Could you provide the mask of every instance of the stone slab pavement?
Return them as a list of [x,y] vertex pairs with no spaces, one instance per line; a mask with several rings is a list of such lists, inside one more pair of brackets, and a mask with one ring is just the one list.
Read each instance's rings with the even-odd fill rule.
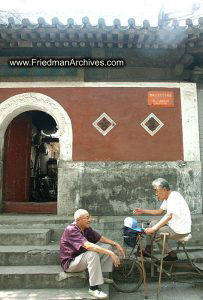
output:
[[[179,282],[165,281],[161,283],[161,287],[160,291],[159,300],[203,300],[203,276],[201,279],[195,280],[191,280],[195,282],[196,282],[196,285],[187,280],[184,282]],[[142,285],[139,289],[139,290],[133,293],[125,293],[117,292],[111,285],[110,290],[110,295],[109,299],[112,300],[136,300],[134,299],[140,300],[145,299],[144,292],[144,286],[142,283]],[[157,300],[157,292],[158,282],[150,282],[152,283],[147,283],[148,297],[149,300]]]
[[[95,298],[89,295],[88,290],[89,289],[88,284],[87,286],[83,288],[71,289],[16,289],[0,290],[0,299],[3,300],[94,300]],[[106,285],[102,285],[102,291],[104,291],[108,296],[109,294],[109,285],[105,284]]]
[[5,290],[0,290],[0,299],[3,300],[76,300],[74,299],[81,300],[91,300],[95,298],[91,296],[88,293],[88,288],[81,288],[79,289],[73,289],[69,290],[65,289],[23,289],[19,290],[15,289]]
[[[77,300],[93,300],[94,298],[87,294],[88,289],[87,287],[82,289],[74,289],[70,290],[64,289],[39,289],[5,290],[0,290],[0,299],[3,300]],[[195,285],[188,282],[184,283],[167,281],[162,282],[161,287],[160,293],[159,300],[203,300],[203,279],[201,283]],[[110,291],[109,300],[140,300],[145,299],[144,294],[144,289],[143,284],[136,293],[122,293],[118,292],[112,287],[110,287]],[[157,288],[158,284],[157,282],[147,283],[148,295],[148,300],[157,300]],[[106,292],[108,290],[102,289]]]

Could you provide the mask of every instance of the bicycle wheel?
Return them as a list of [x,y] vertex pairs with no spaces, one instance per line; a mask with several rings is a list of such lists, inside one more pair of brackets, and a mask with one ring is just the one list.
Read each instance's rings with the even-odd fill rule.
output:
[[130,259],[123,259],[120,264],[119,267],[113,269],[112,278],[114,282],[113,285],[118,291],[123,292],[130,293],[135,291],[139,288],[143,281],[143,274],[141,266],[137,261]]

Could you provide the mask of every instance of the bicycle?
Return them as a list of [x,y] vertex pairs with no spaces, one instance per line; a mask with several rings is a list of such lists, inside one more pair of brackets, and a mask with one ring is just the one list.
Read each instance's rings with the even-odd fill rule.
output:
[[146,276],[144,268],[144,262],[141,258],[141,264],[137,259],[137,254],[139,248],[143,259],[142,250],[142,239],[144,232],[144,223],[142,223],[142,227],[140,231],[131,231],[130,235],[123,235],[124,244],[131,247],[131,251],[128,253],[126,253],[126,258],[122,259],[119,267],[115,268],[112,273],[113,285],[118,291],[127,293],[131,293],[136,291],[141,285],[145,279]]
[[[112,275],[113,285],[117,291],[122,292],[129,293],[137,291],[143,282],[144,280],[145,288],[145,298],[147,298],[146,281],[146,274],[144,264],[148,263],[151,267],[151,278],[155,277],[154,276],[154,269],[156,268],[159,274],[158,283],[157,295],[157,299],[159,298],[161,279],[163,272],[170,280],[177,280],[177,276],[183,276],[187,275],[191,276],[198,276],[203,277],[203,264],[197,263],[192,262],[186,249],[185,245],[187,241],[191,238],[191,234],[181,240],[177,241],[178,244],[176,252],[178,253],[181,246],[187,258],[187,264],[183,265],[186,267],[186,271],[178,271],[175,269],[181,265],[177,262],[172,262],[168,263],[163,261],[164,250],[165,242],[167,234],[163,234],[163,250],[161,255],[161,259],[156,258],[152,253],[151,258],[147,257],[143,257],[142,250],[142,239],[144,236],[144,223],[149,224],[148,222],[141,222],[141,232],[134,231],[131,236],[123,234],[124,244],[132,247],[130,252],[125,259],[121,260],[121,264],[118,268],[114,268]],[[138,260],[138,254],[140,254],[141,264]]]

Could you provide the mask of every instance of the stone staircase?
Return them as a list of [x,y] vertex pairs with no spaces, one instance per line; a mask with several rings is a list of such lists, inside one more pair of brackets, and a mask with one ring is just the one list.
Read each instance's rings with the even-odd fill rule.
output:
[[[88,293],[88,282],[82,277],[74,276],[59,282],[55,277],[62,271],[59,260],[59,239],[65,227],[72,222],[72,218],[53,215],[24,215],[2,214],[0,216],[0,299],[5,300],[21,300],[26,299],[33,300],[51,300],[94,299]],[[92,227],[103,235],[122,243],[122,231],[124,216],[107,216],[105,217],[94,217]],[[203,245],[201,237],[202,231],[202,216],[194,222],[194,227],[193,242],[197,240],[196,244],[188,244],[187,248],[192,259],[198,262],[203,262]],[[105,292],[109,293],[109,286],[105,284],[102,288]],[[184,257],[179,256],[184,261]],[[194,235],[197,230],[197,236]]]
[[[93,299],[88,293],[88,283],[86,277],[83,273],[74,274],[65,280],[59,281],[56,280],[58,274],[62,271],[59,260],[59,238],[65,227],[67,221],[62,218],[59,220],[55,219],[54,216],[49,217],[45,216],[38,218],[34,216],[27,217],[27,216],[8,215],[8,218],[0,218],[0,299],[10,300],[33,299],[39,300],[42,299]],[[107,286],[104,287],[107,293]]]
[[61,268],[59,264],[59,250],[58,243],[51,242],[51,229],[31,229],[33,228],[26,229],[22,228],[12,229],[6,228],[8,229],[0,229],[0,265],[0,285],[2,289],[13,288],[58,288],[75,288],[84,287],[85,281],[84,279],[72,277],[68,280],[61,281],[59,282],[55,279],[58,273],[61,272]]

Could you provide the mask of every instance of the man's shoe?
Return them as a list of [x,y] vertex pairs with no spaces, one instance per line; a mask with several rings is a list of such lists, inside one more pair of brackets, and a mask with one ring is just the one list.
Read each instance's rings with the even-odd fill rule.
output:
[[109,278],[104,278],[104,283],[109,284],[113,284],[113,279]]
[[89,289],[88,293],[92,296],[96,298],[97,299],[107,299],[108,295],[103,292],[97,289],[98,290],[93,290]]
[[69,276],[69,274],[65,272],[59,272],[61,273],[57,274],[56,278],[55,276],[56,281],[61,281],[67,279]]
[[61,272],[56,275],[55,280],[57,281],[61,281],[71,277],[78,277],[84,279],[86,279],[86,272],[84,271],[80,272]]
[[[145,250],[143,250],[142,253],[143,257],[146,257],[151,258],[151,253],[150,253]],[[140,257],[141,257],[140,251],[138,252],[136,253],[138,253],[137,256]],[[137,254],[135,253],[134,253],[135,255]]]
[[151,253],[150,253],[145,250],[141,251],[143,252],[143,257],[146,257],[151,258]]
[[[142,250],[142,254],[144,258],[145,257],[151,258],[151,249],[145,248],[145,250]],[[139,257],[141,257],[140,250],[140,246],[138,246],[137,251],[133,254],[136,255]]]
[[178,259],[177,255],[175,256],[168,255],[162,259],[164,260],[162,261],[169,262],[177,261]]

